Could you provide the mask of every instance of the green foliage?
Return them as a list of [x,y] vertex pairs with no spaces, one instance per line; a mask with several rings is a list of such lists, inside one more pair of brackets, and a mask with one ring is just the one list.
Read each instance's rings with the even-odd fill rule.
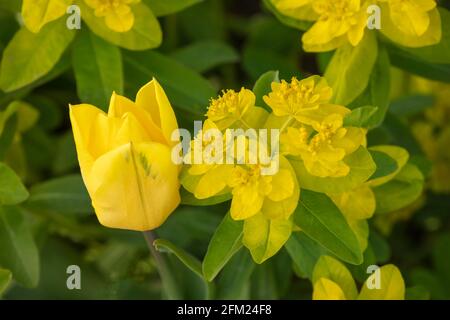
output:
[[[123,94],[123,71],[121,53],[117,47],[109,43],[90,32],[81,32],[74,44],[74,48],[72,52],[73,64],[77,87],[78,95],[82,101],[88,101],[92,104],[101,107],[106,112],[112,92]],[[90,60],[90,64],[85,62]]]
[[23,27],[17,32],[3,53],[0,69],[0,88],[7,93],[21,88],[28,85],[49,73],[57,63],[75,35],[75,32],[67,29],[65,21],[57,21],[47,24],[38,34],[34,34]]
[[310,191],[303,190],[299,204],[294,214],[294,221],[305,234],[319,243],[342,260],[354,264],[360,264],[362,261],[362,251],[357,241],[356,236],[348,224],[345,218],[339,210],[334,204],[326,195]]
[[0,209],[0,242],[2,245],[2,249],[0,252],[0,264],[10,270],[17,281],[28,287],[33,287],[37,286],[39,279],[39,260],[38,251],[31,232],[31,229],[23,212],[18,207],[2,206]]

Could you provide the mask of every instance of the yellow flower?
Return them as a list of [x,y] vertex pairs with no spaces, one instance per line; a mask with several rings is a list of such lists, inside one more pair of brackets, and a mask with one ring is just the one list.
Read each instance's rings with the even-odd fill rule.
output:
[[[127,32],[133,27],[135,18],[132,9],[132,5],[140,2],[142,0],[79,0],[84,2],[93,10],[96,17],[104,18],[106,26],[113,31],[118,32]],[[38,33],[44,25],[61,17],[66,13],[67,9],[75,0],[24,0],[22,6],[22,17],[27,28],[34,33]]]
[[135,103],[117,94],[112,94],[108,114],[91,105],[83,104],[70,107],[70,117],[82,175],[98,218],[103,225],[108,227],[143,231],[154,229],[161,225],[180,202],[178,177],[179,167],[171,161],[171,147],[177,142],[171,142],[172,132],[178,128],[174,112],[162,88],[155,79],[139,90]]
[[256,99],[254,93],[248,89],[242,88],[238,93],[231,89],[229,90],[223,91],[223,95],[216,99],[212,99],[206,115],[208,119],[214,121],[221,131],[222,130],[229,127],[239,120],[242,125],[242,117],[249,109],[255,106],[255,101]]
[[300,155],[308,172],[312,175],[320,177],[340,177],[345,176],[349,173],[350,168],[343,160],[345,156],[354,152],[364,143],[365,134],[363,129],[354,127],[343,128],[343,116],[340,114],[331,114],[319,125],[313,125],[314,130],[318,132],[312,138],[308,140],[309,133],[303,128],[289,128],[287,132],[282,135],[281,140],[282,145],[288,145],[282,148],[292,155]]
[[[278,202],[286,199],[293,195],[295,186],[294,177],[288,169],[280,168],[278,172],[274,175],[262,175],[261,172],[262,167],[259,163],[255,165],[236,166],[233,171],[231,176],[228,181],[228,185],[232,190],[233,197],[230,210],[231,216],[234,220],[242,220],[247,219],[259,213],[262,209],[266,198],[272,201]],[[289,216],[293,210],[285,215]]]
[[388,3],[389,9],[390,19],[395,22],[398,29],[402,32],[408,35],[419,36],[423,35],[427,30],[430,25],[430,19],[429,12],[436,7],[436,2],[433,0],[423,0],[419,1],[415,0],[380,0],[378,1]]
[[324,77],[312,76],[303,80],[299,80],[293,77],[290,83],[283,80],[280,82],[274,82],[271,84],[272,92],[262,98],[270,106],[274,114],[279,117],[286,116],[291,117],[300,122],[307,124],[311,124],[316,123],[318,118],[331,111],[328,103],[332,96],[332,89],[328,85]]
[[442,33],[440,15],[437,9],[435,0],[379,0],[381,12],[381,32],[395,42],[408,47],[421,47],[435,44],[440,42]]
[[140,0],[84,0],[87,5],[93,9],[95,16],[106,19],[104,20],[108,28],[116,32],[127,32],[133,27],[135,18],[132,10],[131,5],[140,2]]
[[[234,165],[217,163],[214,159],[216,155],[215,152],[216,146],[222,150],[220,156],[222,160],[218,162],[224,162],[225,158],[224,145],[224,141],[215,141],[212,137],[208,137],[208,132],[213,132],[210,130],[219,130],[215,123],[210,120],[206,120],[203,125],[203,127],[191,143],[191,148],[184,158],[190,160],[191,166],[188,170],[188,174],[194,176],[198,176],[198,180],[195,185],[192,191],[197,199],[206,199],[216,195],[225,189],[227,185],[227,180],[231,173]],[[203,163],[196,163],[196,152],[200,152],[200,159]],[[211,152],[206,151],[211,147]],[[214,146],[217,142],[219,145]],[[202,138],[200,144],[200,137]],[[197,147],[199,150],[195,151]]]
[[358,45],[363,37],[367,22],[366,6],[363,5],[363,1],[357,0],[317,0],[313,2],[312,7],[319,17],[315,23],[302,37],[303,44],[306,51],[328,51],[339,47],[348,41],[354,46]]

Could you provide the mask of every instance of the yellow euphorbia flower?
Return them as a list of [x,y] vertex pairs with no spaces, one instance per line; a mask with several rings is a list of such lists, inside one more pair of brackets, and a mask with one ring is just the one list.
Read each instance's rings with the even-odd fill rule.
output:
[[[215,154],[214,155],[215,149],[214,144],[218,143],[222,153],[221,156],[223,160],[225,153],[223,148],[226,142],[222,141],[214,141],[213,137],[208,137],[208,132],[213,132],[209,130],[219,130],[215,123],[208,119],[204,122],[203,127],[191,143],[191,147],[188,153],[186,154],[185,159],[189,159],[188,163],[193,163],[188,170],[188,174],[199,178],[194,188],[193,192],[196,198],[201,199],[206,199],[216,195],[225,189],[227,185],[227,181],[232,171],[234,166],[229,164],[221,164],[214,160]],[[201,163],[197,163],[195,158],[196,148],[199,148],[198,152],[201,157]],[[206,151],[211,146],[211,152]],[[202,138],[200,143],[200,137]]]
[[108,114],[91,105],[83,104],[70,107],[70,117],[82,175],[99,221],[106,227],[144,231],[159,227],[180,203],[178,175],[180,168],[171,161],[171,147],[177,142],[171,142],[172,132],[178,128],[174,112],[164,91],[155,79],[139,90],[135,103],[114,93],[111,99]]
[[[381,27],[380,31],[393,41],[401,45],[411,47],[421,47],[439,43],[441,36],[441,26],[440,15],[437,9],[435,0],[371,0],[317,0],[313,1],[305,0],[270,0],[278,11],[285,15],[295,19],[316,22],[304,34],[302,38],[303,46],[306,51],[318,52],[333,50],[349,43],[353,46],[357,46],[363,38],[369,19],[375,18],[379,19]],[[369,15],[368,10],[370,5],[380,5],[381,17]]]
[[246,219],[260,212],[266,197],[273,201],[280,201],[286,199],[292,195],[294,191],[294,178],[289,170],[281,169],[275,175],[271,176],[261,175],[261,165],[249,165],[247,166],[238,166],[234,169],[230,178],[228,184],[232,189],[233,198],[231,206],[231,215],[233,219],[238,220]]
[[107,27],[116,32],[126,32],[130,30],[133,26],[134,22],[134,15],[131,6],[132,5],[140,2],[142,0],[84,0],[86,4],[90,7],[95,10],[94,15],[100,18],[104,18],[106,23]]
[[287,147],[281,147],[292,155],[301,156],[304,163],[305,167],[311,175],[322,177],[340,177],[345,176],[349,173],[350,168],[343,160],[345,156],[354,152],[365,142],[365,133],[362,128],[350,127],[343,127],[343,115],[335,113],[326,117],[320,125],[314,124],[313,129],[318,132],[310,139],[308,139],[309,134],[305,128],[288,128],[288,131],[281,136],[281,143]]
[[312,125],[321,121],[325,116],[335,112],[342,113],[341,106],[330,105],[329,102],[332,96],[332,88],[328,86],[325,78],[318,76],[312,76],[305,79],[299,80],[293,77],[290,83],[283,80],[280,82],[272,82],[271,86],[272,90],[269,94],[263,97],[266,104],[270,106],[276,116],[288,116],[302,123]]
[[[104,18],[105,23],[108,28],[115,32],[127,32],[133,27],[135,18],[132,9],[132,5],[140,2],[142,0],[79,0],[84,2],[94,11],[95,17]],[[68,7],[75,2],[73,0],[24,0],[22,7],[22,14],[24,22],[27,28],[37,34],[44,25],[61,17],[66,13]]]
[[366,11],[367,5],[363,5],[364,1],[358,0],[317,0],[312,3],[312,7],[319,17],[315,23],[302,37],[303,44],[306,51],[328,51],[339,47],[349,41],[354,46],[358,45],[363,37],[367,22],[367,15]]
[[256,98],[253,92],[247,89],[243,88],[238,92],[236,92],[232,89],[223,91],[223,95],[216,99],[212,99],[207,111],[206,115],[208,119],[214,121],[218,127],[222,130],[231,126],[236,122],[240,122],[241,126],[243,121],[242,117],[250,108],[255,106],[255,102]]
[[430,24],[430,19],[429,12],[435,8],[436,8],[436,1],[434,0],[379,0],[381,2],[388,3],[389,9],[390,19],[395,22],[398,29],[405,34],[413,36],[421,36],[427,31]]

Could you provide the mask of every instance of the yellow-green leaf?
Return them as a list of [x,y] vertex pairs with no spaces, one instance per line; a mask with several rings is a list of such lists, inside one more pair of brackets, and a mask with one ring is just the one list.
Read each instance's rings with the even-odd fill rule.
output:
[[312,282],[314,284],[322,278],[330,280],[337,284],[343,291],[346,298],[350,300],[353,300],[357,298],[358,293],[355,282],[350,272],[342,263],[335,259],[329,256],[321,256],[317,262],[314,268]]
[[346,300],[345,295],[341,288],[334,282],[330,280],[325,278],[321,278],[315,282],[313,292],[313,300]]
[[254,261],[260,264],[277,253],[289,238],[291,234],[293,225],[291,219],[269,219],[260,213],[246,220],[245,219],[243,233],[244,231],[243,243],[250,251]]
[[[358,298],[360,300],[404,300],[405,294],[405,286],[403,278],[399,270],[396,266],[390,264],[382,267],[377,271],[376,271],[367,279],[362,288],[360,294]],[[373,281],[378,271],[380,274],[380,289],[372,288],[374,289],[369,289],[368,284],[369,282]]]

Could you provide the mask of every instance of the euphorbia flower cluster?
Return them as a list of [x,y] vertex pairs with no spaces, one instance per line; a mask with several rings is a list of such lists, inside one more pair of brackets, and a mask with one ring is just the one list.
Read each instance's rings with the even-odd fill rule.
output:
[[425,0],[421,1],[407,0],[302,0],[270,0],[278,11],[285,16],[303,21],[312,21],[312,25],[305,33],[302,38],[303,46],[306,51],[319,52],[333,50],[349,43],[353,46],[357,46],[361,41],[367,29],[369,18],[376,12],[371,10],[371,5],[378,5],[380,16],[373,16],[380,20],[380,31],[392,41],[407,47],[422,47],[438,43],[441,38],[441,24],[440,15],[437,9],[435,0]]
[[[330,103],[332,92],[325,79],[318,76],[313,76],[302,80],[294,78],[290,81],[273,82],[269,93],[262,98],[272,110],[270,114],[254,104],[256,100],[252,91],[243,88],[239,93],[229,89],[211,102],[203,128],[197,135],[203,135],[211,129],[224,131],[229,128],[241,128],[246,142],[246,157],[250,156],[249,146],[254,138],[258,140],[258,148],[266,151],[272,161],[279,160],[279,170],[272,175],[263,175],[262,170],[267,163],[246,163],[236,162],[232,164],[226,163],[192,164],[183,170],[181,184],[198,199],[206,199],[225,194],[229,194],[231,198],[230,216],[235,220],[244,220],[243,243],[250,250],[255,261],[260,263],[274,255],[285,243],[294,229],[293,214],[298,204],[302,182],[294,168],[301,162],[306,169],[306,175],[319,178],[332,178],[346,177],[353,170],[346,162],[346,158],[365,145],[366,129],[344,125],[344,118],[352,112],[348,108]],[[273,150],[256,137],[246,136],[244,130],[252,128],[277,129],[280,139],[280,150]],[[191,157],[196,150],[195,138],[191,143],[191,148],[187,156]],[[202,139],[202,147],[216,143],[210,139]],[[267,233],[271,233],[269,244],[265,243]],[[229,143],[220,141],[224,150]],[[243,136],[233,137],[236,141]]]

